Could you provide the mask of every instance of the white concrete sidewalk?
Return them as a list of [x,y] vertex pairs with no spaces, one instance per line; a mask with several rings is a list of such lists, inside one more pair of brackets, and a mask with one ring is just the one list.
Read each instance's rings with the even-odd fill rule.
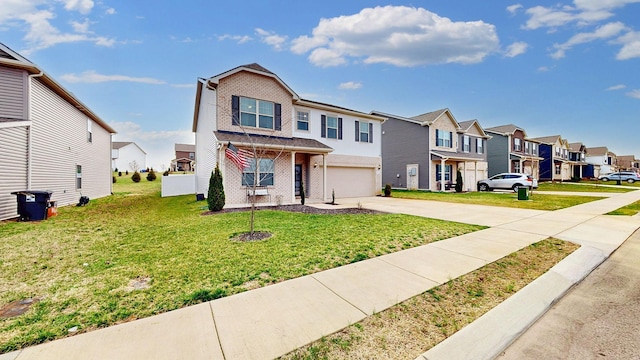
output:
[[352,200],[366,208],[492,226],[491,228],[318,273],[148,318],[58,340],[0,356],[0,360],[59,359],[272,359],[334,332],[440,284],[469,272],[549,236],[554,236],[586,245],[558,265],[551,271],[475,322],[423,355],[424,359],[478,359],[487,358],[522,331],[571,286],[585,276],[640,226],[640,217],[617,218],[601,214],[640,199],[640,190],[567,209],[551,212],[389,198],[364,198]]

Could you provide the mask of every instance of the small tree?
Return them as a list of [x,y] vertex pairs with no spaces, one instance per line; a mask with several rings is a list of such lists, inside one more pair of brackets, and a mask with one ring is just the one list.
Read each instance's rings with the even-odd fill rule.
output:
[[219,164],[217,162],[215,169],[212,173],[210,178],[209,185],[207,203],[208,201],[208,207],[210,211],[221,211],[225,204],[225,196],[223,183],[223,179],[219,168]]
[[457,171],[456,178],[455,191],[458,192],[462,192],[463,184],[463,180],[462,175],[459,169]]
[[156,175],[152,168],[150,170],[147,175],[146,179],[149,181],[155,181],[156,179]]
[[302,179],[300,181],[300,190],[301,204],[304,205],[305,203],[305,194],[304,187]]
[[390,197],[391,195],[391,184],[386,184],[384,188],[384,196],[386,197]]
[[140,174],[137,171],[132,175],[131,179],[136,183],[140,182],[141,178]]

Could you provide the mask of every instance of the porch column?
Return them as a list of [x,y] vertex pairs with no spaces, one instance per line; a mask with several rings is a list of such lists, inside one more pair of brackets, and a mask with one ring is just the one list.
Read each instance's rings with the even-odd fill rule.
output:
[[292,176],[291,183],[291,203],[295,203],[295,162],[296,152],[292,150],[291,155],[291,172]]
[[[465,161],[463,162],[464,166],[463,181],[463,192],[464,190],[464,183],[466,182],[467,176],[467,162]],[[467,187],[467,188],[471,189],[468,187]]]
[[473,187],[474,191],[477,191],[478,175],[478,161],[474,161],[474,176],[475,184],[474,182],[472,189]]
[[520,173],[524,173],[523,165],[523,161],[522,158],[519,158],[519,165]]
[[326,154],[322,154],[323,177],[323,202],[326,202],[327,200],[327,175],[326,158]]
[[445,191],[445,168],[445,159],[441,159],[441,163],[440,180],[440,191]]

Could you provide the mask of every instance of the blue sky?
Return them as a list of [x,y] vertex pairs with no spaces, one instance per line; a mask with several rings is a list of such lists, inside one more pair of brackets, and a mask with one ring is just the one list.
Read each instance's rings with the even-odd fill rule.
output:
[[275,73],[302,97],[366,112],[376,110],[408,117],[448,107],[459,122],[476,118],[484,128],[512,123],[524,128],[530,137],[557,135],[592,147],[605,146],[619,155],[640,154],[640,0],[481,1],[475,0],[445,1],[217,1],[195,0],[176,1],[124,0],[0,0],[0,42],[21,53],[46,71],[118,131],[114,141],[136,141],[147,153],[148,164],[157,169],[170,165],[174,143],[193,143],[192,125],[196,78],[213,76],[237,66],[256,62]]

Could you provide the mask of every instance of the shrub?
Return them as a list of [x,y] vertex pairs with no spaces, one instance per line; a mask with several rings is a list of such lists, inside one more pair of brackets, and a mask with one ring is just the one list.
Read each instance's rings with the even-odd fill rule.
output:
[[220,211],[224,207],[225,203],[225,197],[222,174],[221,174],[218,163],[215,168],[211,175],[209,185],[207,201],[209,210],[212,211]]
[[305,194],[304,187],[302,179],[301,178],[300,185],[300,191],[301,205],[305,205]]
[[147,180],[150,181],[155,181],[156,179],[156,175],[152,168],[148,173],[146,177]]
[[119,178],[120,177],[122,176],[122,172],[120,170],[118,173]]
[[115,167],[114,172],[118,172],[118,168],[116,168]]
[[390,197],[391,195],[391,186],[390,184],[386,184],[384,188],[384,196],[386,197]]
[[117,176],[113,176],[112,178],[112,182],[115,183],[117,182],[116,177]]
[[455,191],[458,192],[462,192],[463,182],[462,175],[459,169],[458,168],[456,176]]
[[335,189],[332,189],[332,199],[331,204],[335,205]]
[[137,171],[132,175],[131,179],[136,183],[140,182],[141,178],[140,174]]
[[125,175],[127,175],[128,177],[129,173],[128,170],[126,170]]
[[165,170],[163,173],[163,176],[168,176],[169,174],[169,170]]

